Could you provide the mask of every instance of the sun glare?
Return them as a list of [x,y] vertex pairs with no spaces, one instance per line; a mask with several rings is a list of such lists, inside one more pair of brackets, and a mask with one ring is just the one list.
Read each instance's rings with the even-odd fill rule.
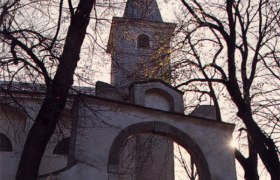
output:
[[237,148],[238,144],[238,142],[236,140],[232,139],[229,144],[231,148]]

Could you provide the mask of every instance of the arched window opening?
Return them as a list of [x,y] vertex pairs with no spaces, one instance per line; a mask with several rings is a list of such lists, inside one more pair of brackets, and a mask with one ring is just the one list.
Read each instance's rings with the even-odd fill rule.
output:
[[64,155],[68,155],[69,149],[70,138],[69,137],[62,140],[56,145],[54,149],[53,154]]
[[13,151],[12,144],[8,137],[3,134],[0,134],[0,151],[5,152],[11,152]]
[[142,34],[138,36],[137,40],[137,44],[138,48],[149,48],[150,46],[150,41],[149,36],[145,35],[146,34]]
[[145,107],[149,107],[151,108],[158,109],[166,111],[173,111],[174,109],[173,100],[171,96],[166,92],[160,89],[150,89],[145,92]]

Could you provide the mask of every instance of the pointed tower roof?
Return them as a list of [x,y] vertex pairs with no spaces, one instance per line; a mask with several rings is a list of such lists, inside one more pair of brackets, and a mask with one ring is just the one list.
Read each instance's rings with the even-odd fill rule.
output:
[[152,21],[163,22],[156,0],[128,0],[126,6],[125,11],[123,17],[126,18],[140,20],[148,21]]

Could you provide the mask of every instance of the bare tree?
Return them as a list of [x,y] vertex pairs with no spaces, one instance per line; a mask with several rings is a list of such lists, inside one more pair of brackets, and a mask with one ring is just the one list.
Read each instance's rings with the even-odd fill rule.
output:
[[[33,82],[40,82],[46,84],[46,94],[43,102],[26,140],[17,172],[16,180],[24,179],[35,180],[37,177],[40,162],[48,142],[54,131],[61,113],[65,106],[69,90],[73,83],[74,72],[78,64],[81,49],[86,32],[90,19],[90,14],[95,2],[94,0],[85,0],[77,2],[68,1],[67,9],[63,5],[63,0],[59,1],[31,1],[23,2],[17,0],[1,3],[0,28],[0,37],[4,54],[1,58],[1,67],[3,71],[3,78],[7,77],[9,81],[16,79],[25,78]],[[54,7],[59,7],[58,18],[53,18],[50,9]],[[27,16],[33,16],[39,21],[33,22],[28,22],[23,18]],[[40,19],[39,15],[42,17],[47,16],[50,23],[46,24],[45,19]],[[64,37],[58,35],[62,30],[67,32]],[[69,24],[67,28],[60,25],[65,22]],[[47,7],[49,11],[44,12],[42,7]],[[66,11],[68,11],[67,16],[64,16]],[[49,29],[54,31],[47,31]]]
[[174,63],[174,68],[180,79],[177,87],[181,87],[188,95],[192,94],[199,103],[204,98],[208,101],[213,101],[218,110],[218,119],[221,119],[220,111],[231,107],[238,119],[242,122],[241,127],[245,129],[248,137],[248,145],[249,151],[247,159],[240,151],[236,150],[236,158],[244,169],[246,179],[259,179],[258,171],[257,154],[273,180],[279,179],[279,171],[280,167],[279,158],[279,151],[276,139],[279,132],[279,118],[277,114],[279,105],[279,96],[275,96],[280,92],[274,85],[279,74],[279,69],[274,68],[279,62],[279,19],[280,13],[278,1],[272,0],[265,1],[263,0],[235,1],[231,0],[221,1],[187,0],[181,0],[183,7],[183,17],[176,36],[178,40],[174,50],[178,50],[176,56],[178,60]]

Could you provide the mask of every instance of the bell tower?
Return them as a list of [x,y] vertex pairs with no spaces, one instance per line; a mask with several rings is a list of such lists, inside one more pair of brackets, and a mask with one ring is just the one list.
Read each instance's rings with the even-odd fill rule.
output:
[[[111,54],[112,61],[111,70],[111,83],[122,95],[126,95],[125,93],[129,86],[136,81],[142,81],[152,79],[160,79],[169,82],[171,78],[170,67],[170,40],[176,26],[176,24],[163,22],[156,0],[128,0],[125,9],[123,17],[113,17],[107,49],[107,53]],[[145,180],[161,179],[162,180],[174,180],[174,168],[173,143],[163,137],[157,137],[151,134],[137,134],[124,146],[124,153],[123,161],[121,166],[124,172],[124,179]],[[131,162],[125,155],[134,154],[135,156]],[[125,172],[131,168],[133,172]],[[146,147],[147,143],[150,146]]]
[[126,89],[132,82],[150,79],[161,79],[166,81],[170,81],[170,72],[169,68],[170,58],[169,52],[170,46],[170,40],[176,25],[171,23],[167,23],[163,22],[156,0],[128,0],[123,17],[114,17],[112,23],[107,50],[107,52],[111,54],[112,61],[111,74],[111,84],[121,90]]

